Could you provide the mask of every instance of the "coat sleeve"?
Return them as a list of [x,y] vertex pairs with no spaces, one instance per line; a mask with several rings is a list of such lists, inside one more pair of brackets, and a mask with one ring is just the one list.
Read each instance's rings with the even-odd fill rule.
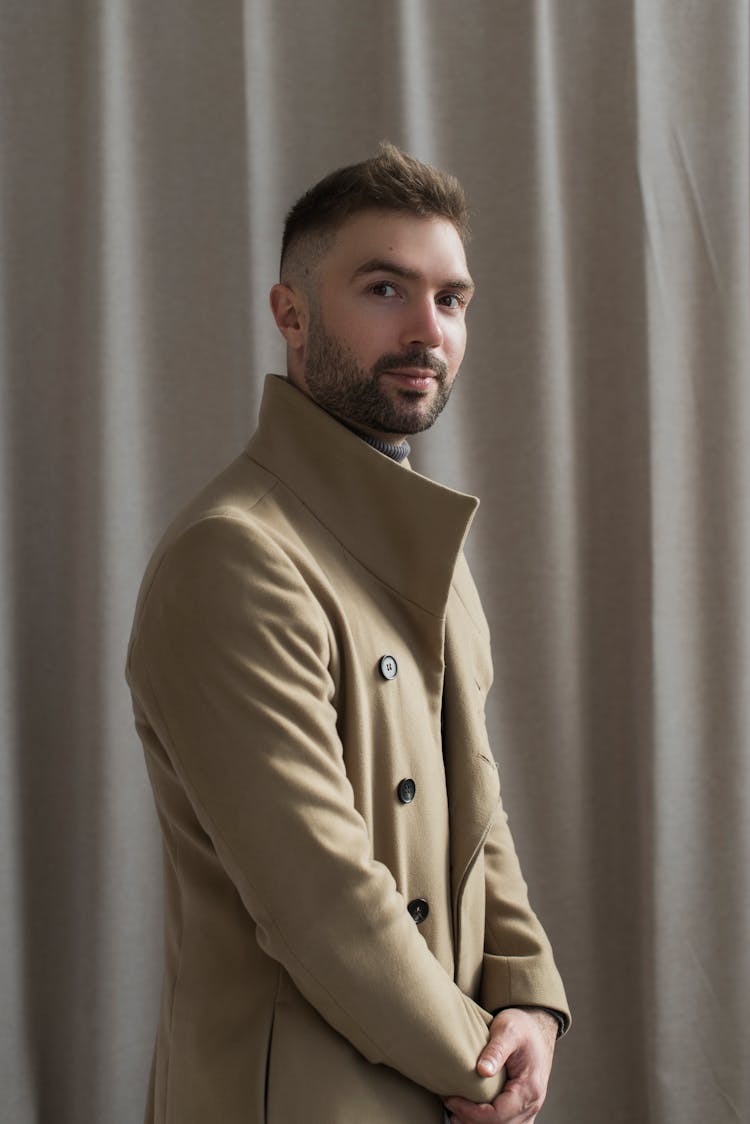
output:
[[504,810],[501,803],[486,841],[484,853],[486,892],[485,946],[479,1001],[491,1011],[512,1006],[538,1006],[560,1013],[564,1033],[572,1022],[563,985],[554,962],[551,946],[541,924],[529,905],[527,892]]
[[489,1014],[461,992],[434,957],[408,913],[389,870],[374,859],[366,825],[355,806],[337,730],[329,624],[317,600],[285,552],[248,520],[223,515],[206,517],[186,530],[167,550],[141,596],[127,672],[133,693],[166,751],[195,814],[256,925],[257,940],[265,952],[280,963],[318,1013],[372,1063],[384,1063],[439,1095],[458,1094],[476,1101],[489,1101],[499,1092],[499,1079],[479,1078],[474,1067],[488,1036]]

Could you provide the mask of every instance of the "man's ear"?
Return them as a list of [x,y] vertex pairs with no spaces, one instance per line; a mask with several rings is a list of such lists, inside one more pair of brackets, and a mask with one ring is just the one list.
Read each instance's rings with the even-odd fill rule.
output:
[[306,342],[308,319],[308,309],[306,297],[300,290],[283,283],[276,283],[270,291],[270,305],[277,327],[285,339],[288,347],[293,352],[300,353],[304,348]]

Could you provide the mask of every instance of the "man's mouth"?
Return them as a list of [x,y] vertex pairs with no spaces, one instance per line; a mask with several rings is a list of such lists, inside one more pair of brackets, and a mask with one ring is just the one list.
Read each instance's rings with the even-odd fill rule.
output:
[[416,367],[393,367],[386,370],[381,373],[391,377],[397,382],[409,389],[420,390],[428,389],[437,379],[437,374],[433,370]]
[[446,381],[448,374],[447,366],[443,360],[421,349],[416,349],[411,352],[383,354],[372,369],[375,375],[388,375],[393,382],[405,389],[419,391],[427,391],[434,385],[441,385]]

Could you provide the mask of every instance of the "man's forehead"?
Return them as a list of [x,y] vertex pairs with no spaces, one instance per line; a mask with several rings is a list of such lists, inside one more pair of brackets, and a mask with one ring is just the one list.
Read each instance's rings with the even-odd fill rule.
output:
[[416,216],[402,211],[361,211],[347,219],[337,230],[327,257],[334,268],[344,269],[353,277],[369,272],[396,266],[403,274],[422,275],[427,272],[438,272],[462,282],[471,283],[462,240],[455,227],[449,220],[438,216]]

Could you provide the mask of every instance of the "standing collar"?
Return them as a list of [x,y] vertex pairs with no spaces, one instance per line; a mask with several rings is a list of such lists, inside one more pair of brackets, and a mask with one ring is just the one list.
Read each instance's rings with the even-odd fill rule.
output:
[[282,377],[267,375],[257,429],[247,447],[246,454],[282,481],[359,562],[397,592],[435,616],[443,617],[455,565],[479,501],[434,482],[410,469],[407,460],[400,465],[371,447]]

